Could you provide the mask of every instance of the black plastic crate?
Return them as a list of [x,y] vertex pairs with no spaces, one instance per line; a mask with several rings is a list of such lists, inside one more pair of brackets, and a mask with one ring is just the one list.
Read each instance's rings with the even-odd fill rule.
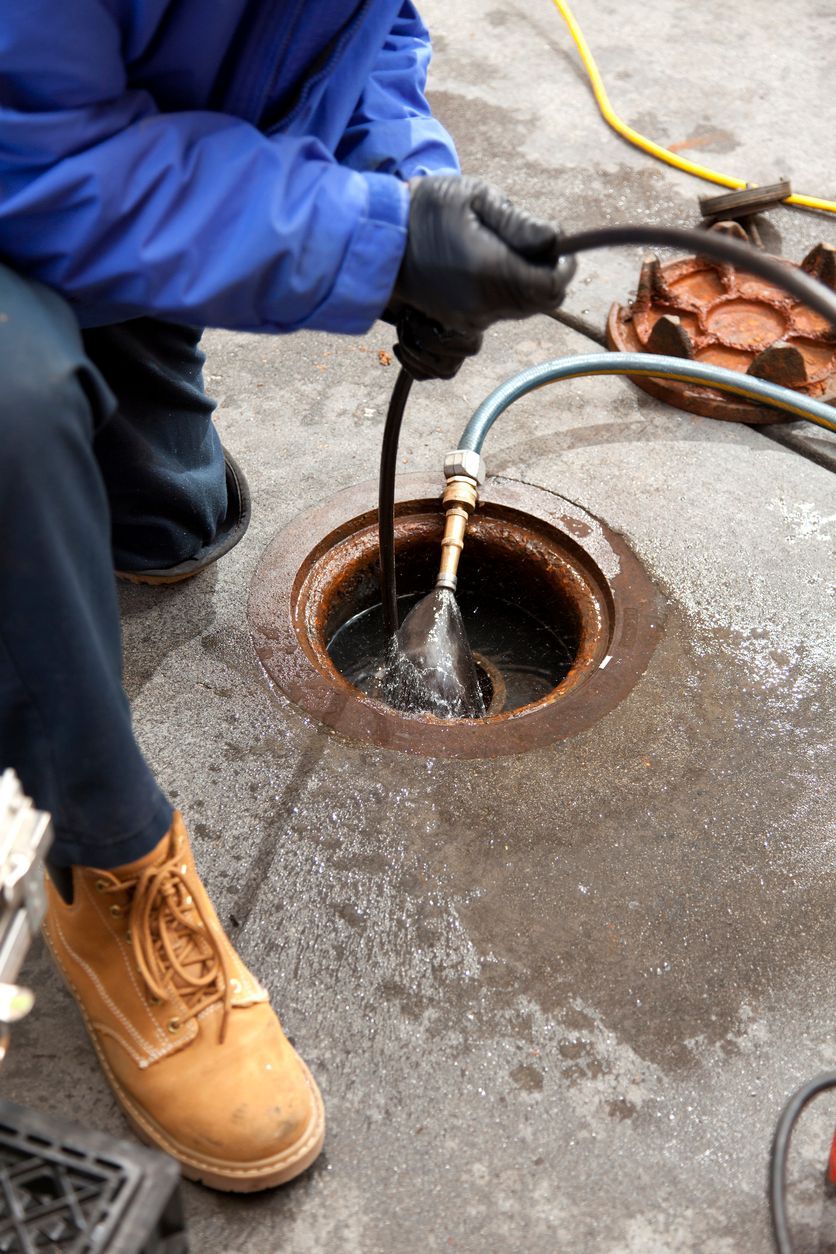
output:
[[41,1114],[0,1099],[0,1254],[186,1254],[188,1248],[183,1213],[178,1165],[165,1155],[74,1124],[57,1116]]

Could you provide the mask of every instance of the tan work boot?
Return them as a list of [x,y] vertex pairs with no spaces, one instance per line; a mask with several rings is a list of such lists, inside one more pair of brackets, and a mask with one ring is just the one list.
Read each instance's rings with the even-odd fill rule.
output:
[[184,824],[177,813],[170,831],[148,856],[112,871],[73,867],[73,901],[68,905],[48,879],[48,906],[44,929],[47,941],[80,1007],[105,1074],[136,1133],[179,1160],[185,1175],[216,1189],[247,1192],[282,1184],[305,1170],[319,1154],[325,1136],[322,1100],[313,1078],[284,1035],[266,993],[242,963],[224,933],[196,871]]

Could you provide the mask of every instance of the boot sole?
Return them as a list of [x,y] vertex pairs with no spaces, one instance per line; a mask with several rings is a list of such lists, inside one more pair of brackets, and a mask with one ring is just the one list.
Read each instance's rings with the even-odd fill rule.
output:
[[322,1151],[325,1134],[324,1109],[321,1096],[314,1080],[303,1060],[299,1060],[313,1100],[314,1110],[304,1134],[295,1144],[275,1157],[244,1168],[218,1161],[213,1162],[194,1157],[150,1119],[119,1086],[87,1023],[87,1028],[101,1065],[129,1124],[138,1138],[146,1144],[162,1150],[179,1162],[184,1176],[216,1191],[248,1193],[273,1188],[291,1181],[310,1167]]
[[120,582],[152,586],[162,586],[173,585],[188,581],[200,574],[218,559],[217,558],[191,571],[174,576],[168,575],[146,575],[138,572],[116,571],[115,576]]
[[269,1189],[291,1181],[310,1167],[321,1152],[325,1135],[324,1105],[317,1085],[304,1061],[298,1058],[313,1101],[313,1113],[303,1135],[296,1143],[272,1158],[259,1161],[244,1167],[218,1160],[201,1159],[184,1147],[157,1125],[120,1085],[99,1045],[96,1033],[65,969],[44,928],[42,933],[55,963],[80,1013],[103,1072],[133,1131],[142,1142],[163,1151],[178,1161],[185,1177],[217,1191],[246,1193]]

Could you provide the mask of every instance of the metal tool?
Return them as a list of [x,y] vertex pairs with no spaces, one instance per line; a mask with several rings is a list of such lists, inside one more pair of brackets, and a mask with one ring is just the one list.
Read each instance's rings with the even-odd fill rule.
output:
[[0,778],[0,1062],[8,1048],[9,1026],[24,1017],[31,1008],[34,999],[30,990],[17,985],[16,981],[27,951],[40,926],[45,910],[44,875],[44,858],[53,838],[51,819],[48,814],[35,809],[31,800],[25,796],[15,773],[8,768]]
[[725,232],[750,243],[759,248],[764,247],[760,232],[758,215],[783,203],[793,194],[789,180],[782,180],[776,183],[762,186],[748,185],[740,190],[698,198],[704,226]]
[[781,180],[774,184],[758,186],[748,186],[742,189],[715,195],[699,197],[699,205],[704,217],[718,219],[724,218],[733,219],[745,218],[782,204],[793,193],[789,180]]

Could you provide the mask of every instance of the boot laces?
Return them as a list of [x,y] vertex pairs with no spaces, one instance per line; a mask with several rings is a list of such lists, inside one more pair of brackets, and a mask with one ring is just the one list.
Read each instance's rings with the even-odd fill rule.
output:
[[223,1003],[220,1042],[225,1038],[233,991],[228,955],[214,928],[206,907],[189,892],[186,866],[176,854],[158,865],[145,868],[137,876],[105,882],[104,892],[128,892],[129,928],[130,941],[139,973],[151,994],[161,1001],[168,1001],[175,992],[188,1011],[177,1019],[178,1027],[218,1001]]

